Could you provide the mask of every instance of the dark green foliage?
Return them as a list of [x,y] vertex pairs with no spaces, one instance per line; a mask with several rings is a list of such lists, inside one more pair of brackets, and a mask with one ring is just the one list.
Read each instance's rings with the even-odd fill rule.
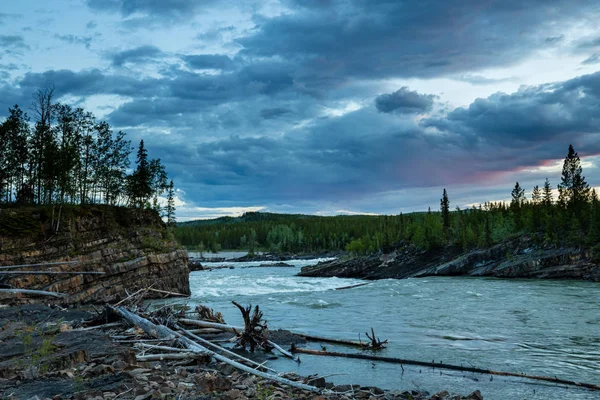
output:
[[[53,88],[37,91],[32,106],[35,120],[32,125],[28,116],[16,105],[9,109],[9,117],[0,124],[0,204],[35,204],[39,205],[96,204],[118,205],[127,204],[141,208],[147,206],[149,200],[162,194],[167,188],[167,174],[159,159],[149,160],[142,140],[138,154],[136,168],[131,176],[127,176],[131,146],[122,131],[115,134],[107,122],[97,122],[92,114],[82,109],[53,101]],[[171,222],[174,222],[174,206],[171,210]]]
[[442,224],[444,231],[445,234],[447,234],[450,227],[450,210],[449,201],[446,189],[444,187],[443,191],[443,195],[440,201],[440,207],[442,219]]
[[[388,216],[337,216],[329,217],[259,213],[247,213],[238,218],[224,217],[213,220],[195,221],[179,224],[175,231],[176,238],[183,246],[234,249],[248,248],[253,250],[259,248],[276,252],[293,252],[346,251],[355,255],[389,251],[410,244],[425,250],[448,246],[459,246],[466,250],[481,247],[486,247],[524,233],[533,235],[549,245],[564,244],[591,247],[600,241],[600,203],[596,196],[589,195],[583,207],[589,211],[582,214],[584,222],[572,219],[567,209],[553,203],[551,183],[546,179],[543,189],[535,186],[530,203],[526,200],[524,190],[517,181],[512,191],[512,200],[510,204],[489,202],[484,205],[461,210],[458,206],[451,213],[446,190],[440,201],[440,212],[413,213]],[[582,175],[579,182],[585,181]]]
[[167,203],[166,210],[167,226],[174,226],[176,222],[175,212],[174,189],[174,184],[173,180],[171,180],[168,187],[167,196]]
[[[559,198],[558,202],[560,207],[566,209],[569,213],[571,218],[577,219],[579,224],[583,226],[587,226],[587,221],[585,217],[588,207],[590,199],[590,188],[582,174],[582,169],[579,156],[574,150],[573,146],[569,144],[569,150],[564,162],[562,171],[561,182],[558,186],[559,194]],[[566,219],[564,222],[569,223]]]

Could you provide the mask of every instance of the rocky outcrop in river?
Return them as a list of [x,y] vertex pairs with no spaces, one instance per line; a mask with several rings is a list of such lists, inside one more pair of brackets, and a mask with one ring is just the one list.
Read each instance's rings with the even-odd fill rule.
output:
[[[0,209],[0,265],[13,265],[78,261],[77,263],[59,264],[46,267],[26,267],[14,270],[69,272],[75,271],[104,272],[100,275],[65,274],[43,275],[0,275],[0,286],[7,288],[22,288],[64,293],[69,296],[59,301],[64,304],[75,304],[116,301],[141,288],[150,288],[189,295],[189,276],[187,252],[179,248],[156,213],[129,209],[121,207],[95,206],[77,207],[63,207],[58,218],[59,210],[51,207],[37,207]],[[15,295],[0,294],[0,302],[13,300]],[[153,292],[155,297],[163,297],[165,293]],[[40,299],[48,302],[48,297]]]
[[463,253],[459,249],[452,247],[430,251],[421,251],[411,246],[401,246],[391,254],[375,255],[346,259],[340,259],[302,268],[300,276],[330,277],[334,276],[351,278],[372,279],[400,278],[434,276],[487,276],[505,278],[526,278],[571,279],[600,281],[600,267],[591,258],[587,251],[577,248],[540,246],[528,235],[502,243],[489,248]]

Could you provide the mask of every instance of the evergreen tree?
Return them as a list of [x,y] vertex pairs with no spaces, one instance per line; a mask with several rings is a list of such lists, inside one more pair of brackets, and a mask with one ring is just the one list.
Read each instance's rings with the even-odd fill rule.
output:
[[552,206],[553,202],[552,187],[548,179],[549,178],[546,178],[543,189],[543,195],[542,202],[545,208],[549,208]]
[[136,169],[130,177],[129,175],[128,192],[131,204],[139,208],[144,208],[146,203],[152,194],[150,165],[148,161],[148,155],[143,142],[145,141],[141,140],[138,148],[136,160]]
[[532,204],[534,205],[538,205],[540,204],[542,200],[542,196],[541,191],[538,185],[536,185],[533,190],[532,193]]
[[447,234],[450,227],[450,205],[446,189],[444,187],[443,191],[443,195],[440,201],[441,213],[443,229],[445,234]]
[[166,210],[167,224],[169,226],[174,226],[176,221],[175,213],[174,190],[174,185],[173,180],[171,180],[168,187],[168,193]]
[[582,173],[582,169],[580,159],[578,155],[574,150],[573,146],[569,145],[568,153],[564,161],[562,173],[561,182],[558,186],[559,192],[559,203],[561,207],[566,209],[581,221],[590,199],[590,189]]
[[511,198],[510,209],[513,216],[514,223],[516,228],[519,229],[522,227],[522,208],[524,203],[526,199],[525,198],[524,189],[520,187],[519,181],[515,185],[511,193],[512,200]]

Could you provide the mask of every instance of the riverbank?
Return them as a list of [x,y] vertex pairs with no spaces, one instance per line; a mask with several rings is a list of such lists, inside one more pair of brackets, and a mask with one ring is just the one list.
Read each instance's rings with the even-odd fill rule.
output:
[[489,248],[465,252],[456,247],[448,247],[427,251],[422,251],[411,245],[401,245],[391,253],[340,259],[320,263],[314,266],[303,267],[299,275],[314,277],[339,277],[372,280],[393,278],[398,279],[416,277],[441,276],[476,276],[508,278],[569,279],[595,281],[600,281],[600,268],[589,252],[582,248],[546,246],[540,245],[530,236],[523,236],[496,245]]
[[[152,343],[139,328],[128,326],[115,321],[104,327],[88,326],[97,314],[93,310],[52,308],[42,305],[27,305],[0,309],[0,343],[3,349],[0,359],[0,396],[7,399],[29,399],[35,396],[39,399],[134,399],[138,400],[154,398],[203,399],[362,399],[381,398],[402,400],[413,399],[479,400],[483,398],[478,391],[464,397],[443,392],[434,395],[417,391],[384,391],[375,387],[355,385],[334,385],[317,376],[304,378],[294,374],[283,374],[289,380],[308,383],[323,389],[322,395],[269,381],[238,371],[226,364],[214,361],[205,356],[177,361],[141,361],[139,348],[134,348],[133,342],[145,341]],[[266,356],[256,353],[263,361]]]

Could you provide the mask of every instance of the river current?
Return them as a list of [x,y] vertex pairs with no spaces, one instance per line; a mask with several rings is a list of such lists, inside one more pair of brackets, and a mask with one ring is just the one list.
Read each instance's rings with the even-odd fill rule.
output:
[[[313,264],[319,260],[289,260],[294,267],[248,268],[262,263],[203,263],[207,265],[234,265],[234,269],[192,272],[190,278],[192,295],[189,305],[200,303],[222,312],[230,325],[242,325],[241,316],[230,300],[260,306],[271,329],[281,328],[323,336],[355,340],[373,327],[379,339],[389,339],[389,346],[375,355],[437,362],[534,375],[556,376],[565,379],[600,384],[600,283],[572,281],[517,280],[453,277],[376,281],[367,285],[346,290],[333,289],[362,282],[354,279],[296,277],[301,266]],[[404,366],[369,361],[301,355],[300,365],[283,357],[268,364],[279,371],[297,372],[302,375],[318,374],[337,384],[353,383],[390,389],[407,390],[418,389],[433,393],[444,390],[465,395],[477,389],[488,399],[600,399],[600,393],[582,389],[519,379],[418,367]],[[358,350],[324,343],[328,350],[353,352]],[[320,343],[308,343],[309,348],[320,349]]]

